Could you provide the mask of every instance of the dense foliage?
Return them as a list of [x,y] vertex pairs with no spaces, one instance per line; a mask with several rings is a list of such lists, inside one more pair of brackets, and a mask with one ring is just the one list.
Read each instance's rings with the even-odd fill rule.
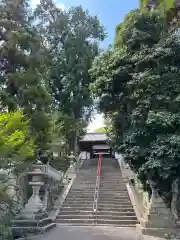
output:
[[[1,32],[0,37],[1,43],[0,47],[1,65],[1,75],[0,73],[1,80],[0,84],[1,90],[1,107],[8,110],[10,112],[21,108],[30,120],[31,130],[32,136],[35,137],[37,147],[42,148],[47,141],[47,132],[49,127],[47,113],[49,104],[51,103],[50,96],[44,83],[45,61],[42,52],[42,44],[36,30],[32,24],[31,17],[31,13],[26,0],[17,0],[15,4],[10,0],[2,1],[0,5],[0,15],[1,13],[0,26]],[[41,124],[37,124],[40,120]]]
[[[93,101],[89,89],[89,84],[93,81],[88,72],[92,65],[94,58],[98,55],[99,51],[98,43],[105,38],[104,30],[97,17],[93,17],[86,11],[81,8],[83,7],[73,7],[65,11],[63,11],[50,1],[42,0],[40,5],[38,5],[35,11],[35,16],[38,23],[37,29],[46,46],[47,52],[49,59],[49,66],[47,83],[51,92],[53,103],[53,107],[56,111],[60,111],[59,118],[59,123],[63,124],[60,130],[66,138],[69,144],[70,150],[75,150],[77,139],[79,136],[79,130],[82,130],[90,116],[93,108]],[[64,113],[64,119],[61,118]]]
[[[30,0],[2,0],[0,3],[0,109],[1,113],[0,118],[0,167],[6,168],[11,165],[20,167],[21,163],[25,166],[25,160],[35,160],[35,153],[44,155],[52,151],[51,146],[53,141],[64,141],[67,147],[67,153],[73,150],[77,151],[77,141],[79,136],[84,132],[93,107],[93,100],[90,93],[89,86],[93,81],[89,73],[93,60],[99,53],[99,42],[103,40],[105,36],[104,29],[101,25],[97,17],[91,16],[88,11],[83,10],[82,7],[73,7],[67,10],[62,11],[50,0],[41,0],[39,5],[35,9],[31,9]],[[55,158],[53,163],[51,158],[51,164],[61,170],[66,170],[70,162],[68,158]]]
[[30,136],[29,127],[29,123],[25,118],[25,117],[22,112],[15,112],[13,113],[1,113],[0,116],[0,167],[4,168],[8,168],[12,166],[14,167],[17,164],[23,163],[25,161],[29,158],[31,158],[34,154],[34,149],[35,147],[33,139]]
[[97,17],[93,17],[81,7],[73,7],[64,12],[51,1],[43,0],[33,11],[30,6],[30,1],[26,0],[3,0],[0,4],[0,54],[1,58],[0,85],[1,110],[13,111],[20,108],[30,120],[31,134],[35,141],[37,150],[45,150],[51,147],[49,144],[52,140],[52,134],[53,130],[52,121],[52,115],[60,110],[59,122],[63,123],[71,121],[71,125],[65,124],[58,134],[62,133],[69,145],[71,150],[74,150],[79,134],[83,129],[90,116],[93,106],[93,101],[90,94],[89,85],[93,81],[88,72],[92,65],[93,60],[99,52],[98,42],[105,38],[104,30]]
[[125,158],[138,173],[144,184],[147,179],[148,173],[150,173],[157,186],[164,195],[170,192],[172,182],[179,174],[180,160],[180,140],[179,136],[180,128],[180,115],[179,111],[180,105],[179,99],[180,93],[179,77],[180,49],[179,34],[178,30],[170,29],[166,23],[166,15],[157,9],[151,10],[143,9],[142,11],[134,10],[130,13],[121,26],[121,37],[117,34],[114,46],[95,60],[91,73],[96,81],[92,86],[93,93],[100,98],[99,105],[100,110],[105,113],[106,117],[111,120],[111,127],[107,128],[117,150],[125,155]]
[[35,148],[34,141],[30,135],[29,123],[22,112],[14,112],[12,113],[1,113],[0,116],[0,170],[1,168],[0,175],[0,235],[1,239],[12,239],[11,232],[9,228],[10,220],[13,217],[17,210],[17,201],[9,196],[7,191],[8,189],[8,174],[13,172],[13,174],[19,172],[23,170],[30,164],[34,161],[34,152]]

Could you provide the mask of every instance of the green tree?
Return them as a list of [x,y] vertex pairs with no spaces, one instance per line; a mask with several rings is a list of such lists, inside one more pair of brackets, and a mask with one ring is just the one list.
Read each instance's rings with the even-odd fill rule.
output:
[[34,141],[31,137],[29,129],[29,122],[25,116],[22,112],[12,112],[10,113],[1,113],[0,116],[0,170],[1,168],[0,177],[0,237],[2,240],[13,239],[9,226],[10,225],[10,221],[16,213],[17,209],[17,202],[10,197],[7,192],[7,185],[8,177],[6,173],[1,171],[7,169],[16,174],[23,170],[23,169],[34,161],[34,156],[35,146]]
[[[31,132],[33,136],[35,136],[36,143],[38,148],[42,148],[44,144],[48,141],[48,135],[49,123],[47,114],[49,106],[51,103],[51,99],[46,87],[45,80],[45,72],[47,71],[46,64],[46,60],[40,37],[36,29],[33,25],[31,12],[27,0],[18,0],[14,1],[10,0],[2,1],[0,4],[0,41],[1,71],[0,75],[1,81],[0,86],[1,108],[7,109],[10,112],[21,108],[30,120]],[[41,122],[41,124],[37,124],[37,122]]]
[[1,168],[8,168],[11,166],[15,167],[14,166],[19,163],[23,162],[30,157],[34,156],[34,152],[35,148],[34,141],[30,136],[29,121],[26,120],[25,115],[21,112],[15,112],[13,113],[1,113],[0,116],[0,152],[1,160],[0,164]]
[[67,154],[70,154],[71,150],[72,150],[70,146],[73,146],[74,142],[74,140],[72,137],[74,133],[74,131],[76,131],[76,135],[79,140],[79,137],[85,133],[85,130],[87,126],[87,122],[85,120],[81,119],[75,119],[72,115],[68,115],[61,112],[56,113],[54,128],[53,132],[55,137],[55,139],[59,139],[63,142],[65,143],[65,149]]
[[[104,39],[105,35],[103,26],[101,26],[97,17],[93,17],[86,11],[81,8],[83,7],[73,7],[65,11],[57,8],[53,2],[45,0],[42,0],[40,4],[35,11],[35,15],[38,22],[38,26],[40,34],[47,48],[51,62],[49,72],[49,85],[52,91],[53,103],[56,108],[66,115],[68,115],[77,122],[76,124],[83,119],[87,120],[91,113],[93,106],[93,100],[89,88],[90,83],[92,83],[92,79],[89,73],[94,58],[98,55],[99,51],[98,43]],[[75,143],[78,136],[76,130],[71,129],[71,138],[73,141],[69,143],[72,150],[75,148]]]
[[[162,194],[170,193],[172,182],[179,174],[179,129],[180,131],[179,104],[179,64],[180,54],[179,49],[178,30],[171,31],[165,23],[166,15],[156,9],[149,11],[133,11],[130,23],[123,31],[120,44],[111,49],[94,62],[91,73],[96,81],[92,88],[93,93],[100,98],[99,107],[111,121],[110,135],[115,144],[117,150],[123,153],[126,159],[139,174],[140,179],[145,183],[147,179],[147,173],[150,172]],[[125,20],[125,27],[127,23]]]
[[106,131],[106,127],[103,127],[96,129],[95,132],[101,132],[106,133],[107,129]]

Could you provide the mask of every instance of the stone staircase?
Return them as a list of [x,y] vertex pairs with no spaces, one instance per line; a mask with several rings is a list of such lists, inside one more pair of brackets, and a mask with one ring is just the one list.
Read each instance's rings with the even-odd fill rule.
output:
[[69,193],[57,218],[56,222],[61,224],[84,225],[91,225],[95,224],[100,225],[109,225],[127,227],[134,227],[137,223],[137,219],[129,197],[125,183],[120,172],[119,166],[114,159],[109,159],[103,158],[101,175],[100,184],[99,199],[98,203],[97,222],[93,215],[93,206],[95,186],[97,169],[97,160],[93,160],[93,162],[86,161],[83,165],[80,171],[77,176],[75,181]]
[[85,161],[82,166],[79,173],[78,173],[74,183],[73,184],[70,191],[67,196],[63,205],[62,209],[59,214],[56,220],[57,223],[66,224],[76,224],[74,225],[83,224],[88,225],[94,223],[92,211],[93,205],[94,194],[96,178],[97,168],[97,160],[93,160],[93,164],[89,161]]
[[115,159],[107,159],[103,159],[101,173],[100,186],[98,206],[98,224],[103,224],[126,227],[134,227],[137,223],[137,218],[129,197],[129,196],[124,179],[122,177],[119,166]]

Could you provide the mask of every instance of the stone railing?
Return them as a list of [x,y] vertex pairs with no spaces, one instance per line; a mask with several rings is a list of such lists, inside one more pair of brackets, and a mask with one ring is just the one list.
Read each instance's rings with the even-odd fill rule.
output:
[[45,166],[45,173],[48,177],[52,177],[53,179],[57,181],[61,181],[64,175],[64,173],[60,171],[58,171],[52,167],[48,164],[46,165]]
[[125,163],[123,156],[119,154],[116,154],[116,158],[119,164],[122,174],[122,175],[125,180],[127,184],[128,191],[135,211],[139,222],[148,208],[149,202],[149,196],[147,191],[144,191],[143,187],[138,178],[137,179],[137,175],[133,172],[128,163]]
[[29,172],[27,173],[31,180],[30,180],[29,184],[32,188],[32,195],[25,206],[25,207],[22,212],[25,217],[30,218],[28,217],[33,218],[34,214],[38,212],[44,212],[51,211],[57,199],[60,194],[61,190],[64,186],[64,185],[68,184],[69,180],[70,179],[76,175],[77,168],[76,167],[77,163],[72,162],[66,173],[64,173],[55,169],[48,164],[46,165],[41,163],[41,162],[37,162],[39,163],[32,165],[32,166]]
[[2,171],[1,175],[4,174],[6,179],[7,193],[12,199],[16,201],[18,208],[17,214],[15,218],[12,222],[12,228],[13,236],[17,237],[21,236],[25,236],[25,232],[34,234],[37,231],[45,231],[56,224],[52,222],[54,219],[54,212],[58,211],[58,207],[64,192],[72,183],[75,178],[77,172],[82,164],[82,160],[78,158],[77,162],[72,161],[71,165],[66,172],[58,171],[47,163],[46,165],[39,161],[31,166],[23,173],[18,177],[13,175],[11,171]]
[[126,180],[126,184],[128,192],[138,220],[139,224],[137,224],[137,229],[144,234],[156,236],[160,237],[164,237],[165,234],[172,233],[177,231],[177,226],[175,223],[173,215],[169,209],[168,209],[163,200],[160,196],[155,186],[154,182],[149,180],[148,183],[151,189],[152,193],[150,199],[148,192],[144,190],[142,185],[138,179],[136,174],[132,170],[128,163],[125,163],[123,156],[120,154],[116,154],[116,158],[119,164],[122,174],[123,178]]
[[[48,164],[44,164],[40,161],[28,168],[27,170],[17,177],[13,175],[12,171],[0,169],[0,174],[4,176],[6,181],[7,188],[7,192],[11,197],[19,202],[19,208],[24,214],[31,209],[33,209],[32,205],[37,209],[32,211],[39,211],[40,209],[44,211],[50,208],[53,203],[51,198],[56,199],[64,185],[68,184],[69,180],[70,179],[75,176],[77,172],[81,166],[82,162],[81,156],[79,156],[76,162],[72,161],[69,168],[65,173],[57,170]],[[24,187],[26,190],[32,188],[32,196],[26,200],[26,204],[24,206],[24,200],[29,196],[24,196],[28,193],[23,192],[23,185],[27,185]],[[31,187],[26,186],[28,185]]]

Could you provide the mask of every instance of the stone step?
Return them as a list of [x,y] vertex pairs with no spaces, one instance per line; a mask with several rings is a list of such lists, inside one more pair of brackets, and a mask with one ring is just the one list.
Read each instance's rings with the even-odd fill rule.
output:
[[83,180],[81,183],[74,184],[71,189],[84,189],[88,188],[89,189],[93,189],[95,187],[95,183],[93,183],[83,184]]
[[105,191],[107,192],[101,191],[101,190],[100,188],[99,195],[114,196],[129,196],[127,189],[126,191],[115,191],[117,192],[109,191]]
[[91,207],[92,209],[93,205],[93,200],[92,202],[86,203],[70,203],[72,204],[65,202],[64,201],[63,207],[71,207],[71,206],[75,207],[79,209],[81,209],[81,207]]
[[117,190],[127,190],[126,184],[125,186],[124,184],[118,185],[115,184],[111,185],[107,186],[109,185],[100,185],[100,189],[110,190],[114,189],[113,190],[119,189]]
[[[118,216],[136,216],[134,211],[132,208],[131,211],[98,211],[99,215],[103,216],[107,215],[120,217]],[[93,214],[93,212],[91,211],[81,211],[83,210],[75,211],[65,211],[61,210],[58,215],[58,216],[67,215],[75,216],[78,215],[84,215],[84,216]]]
[[119,176],[119,175],[113,178],[111,177],[104,176],[103,178],[102,174],[100,177],[100,181],[103,183],[113,183],[111,182],[125,183],[125,181],[123,177]]
[[78,196],[71,195],[67,196],[66,200],[71,200],[69,201],[75,200],[84,201],[89,200],[93,200],[94,198],[94,194],[90,195],[86,195]]
[[100,188],[105,189],[127,189],[127,188],[125,184],[117,184],[115,183],[110,185],[104,184],[100,184]]
[[119,226],[124,225],[134,225],[134,226],[138,223],[137,220],[113,220],[109,219],[111,220],[107,219],[98,219],[97,222],[97,224],[101,224],[114,225],[121,225]]
[[[135,215],[133,216],[128,216],[122,215],[124,216],[110,215],[101,215],[99,212],[97,217],[99,221],[100,220],[114,220],[125,221],[125,220],[129,221],[133,220],[131,221],[137,221],[137,219]],[[57,219],[56,219],[57,221],[61,219],[90,219],[94,218],[94,217],[93,213],[89,213],[91,214],[82,215],[84,214],[69,215],[71,214],[67,215],[58,215]]]
[[68,195],[66,199],[85,199],[83,200],[88,199],[94,199],[94,192],[93,194],[87,195],[75,195],[77,196],[73,195]]
[[78,197],[79,195],[80,198],[84,196],[84,197],[93,196],[94,195],[94,191],[88,192],[84,192],[82,191],[78,193],[79,192],[74,193],[76,192],[71,192],[71,190],[68,194],[68,196],[74,197]]
[[127,194],[128,193],[127,190],[121,191],[123,190],[115,190],[117,191],[110,190],[108,191],[100,189],[99,192],[99,194],[109,195],[113,195],[117,194],[115,195],[120,194],[118,195],[125,193]]
[[96,176],[90,176],[92,177],[85,176],[87,177],[79,177],[75,179],[75,183],[79,181],[88,182],[95,182],[96,180]]
[[12,223],[12,226],[19,227],[17,226],[30,227],[37,227],[35,226],[42,227],[48,225],[51,223],[52,223],[52,219],[50,218],[44,218],[46,219],[36,220],[14,220],[10,223]]
[[[97,220],[97,224],[101,224],[114,225],[136,225],[137,223],[137,221],[135,220],[112,220],[100,219],[102,220]],[[57,219],[56,222],[59,223],[71,223],[75,224],[78,223],[93,224],[95,220],[93,218],[91,219],[75,219],[77,218],[73,219],[72,218],[70,219]]]
[[80,201],[93,200],[94,198],[93,194],[92,196],[85,196],[81,195],[83,196],[67,196],[66,200],[69,201]]
[[[130,201],[130,200],[129,196],[121,196],[114,198],[109,197],[111,196],[99,196],[99,202],[105,202],[103,201],[114,202],[112,203],[117,202],[123,201],[122,202],[126,201]],[[86,201],[93,200],[94,198],[94,194],[90,196],[67,196],[66,201]]]
[[83,193],[91,193],[95,191],[95,186],[93,189],[88,189],[87,187],[85,191],[82,187],[82,189],[80,188],[77,189],[76,187],[76,189],[74,188],[70,190],[70,193],[76,194]]
[[71,200],[73,201],[69,200],[65,200],[64,204],[70,205],[77,204],[85,205],[92,204],[93,206],[93,199],[88,200],[84,201],[86,200],[78,200],[80,201],[76,200]]
[[135,215],[134,209],[130,209],[127,211],[126,212],[123,208],[122,211],[115,211],[117,210],[113,211],[109,211],[103,210],[105,211],[101,210],[98,209],[98,214],[102,216],[104,215],[117,216],[117,217],[122,216],[135,216],[136,218],[136,213]]
[[26,236],[27,234],[31,234],[36,235],[34,234],[44,233],[56,227],[56,223],[51,223],[47,225],[42,227],[35,227],[29,226],[31,227],[27,226],[26,227],[20,226],[10,228],[12,229],[12,234],[15,239],[18,238],[20,238]]
[[[57,223],[56,222],[57,226],[61,226],[62,228],[62,226],[66,227],[69,226],[67,227],[72,226],[98,226],[96,225],[101,226],[107,226],[107,224],[102,224],[98,223],[98,225],[95,220],[93,223]],[[123,225],[123,224],[119,226],[120,225],[116,225],[114,224],[111,226],[119,228],[134,228],[137,226],[133,224],[134,225]]]
[[113,195],[109,194],[105,194],[99,193],[99,199],[102,198],[100,199],[106,198],[115,200],[124,199],[129,199],[129,194],[128,193],[124,194],[115,194]]
[[89,189],[84,190],[82,189],[71,189],[69,193],[74,194],[78,194],[76,195],[83,194],[88,194],[89,193],[90,194],[94,192],[95,190],[95,188],[91,189],[93,190]]
[[100,188],[99,192],[99,196],[108,196],[106,197],[110,196],[108,197],[112,196],[116,196],[121,197],[119,196],[125,197],[129,196],[127,189],[126,191],[104,191],[106,190],[102,191]]
[[81,206],[83,205],[79,206],[81,205],[77,206],[76,205],[74,206],[75,205],[70,206],[66,205],[63,205],[63,207],[61,211],[92,211],[93,210],[93,206],[92,205],[88,206]]
[[83,188],[80,187],[82,186],[79,186],[71,188],[70,192],[78,193],[83,192],[89,192],[89,191],[93,192],[95,190],[95,186],[91,187],[92,188],[85,186],[87,187],[83,189]]
[[98,202],[101,203],[106,203],[107,201],[108,205],[110,203],[114,204],[119,203],[123,203],[121,204],[126,203],[131,203],[130,199],[126,197],[126,198],[113,199],[109,198],[105,198],[99,197],[99,198]]
[[132,204],[130,203],[118,203],[114,204],[110,203],[102,203],[104,204],[99,203],[98,205],[99,209],[104,208],[102,209],[107,209],[111,208],[109,209],[116,208],[114,209],[124,208],[122,207],[127,208],[131,208],[132,206]]
[[[106,209],[98,208],[98,211],[101,211],[102,214],[105,213],[109,212],[114,214],[118,213],[116,214],[120,214],[124,212],[125,213],[134,213],[134,209],[132,207],[130,208],[121,208],[118,210],[117,210],[113,208]],[[92,210],[92,207],[86,208],[88,207],[83,207],[82,205],[82,208],[78,209],[76,207],[70,206],[72,207],[63,207],[60,212],[60,213],[63,212],[92,212],[93,208]]]
[[[132,205],[130,204],[119,204],[121,203],[115,204],[100,204],[102,203],[98,204],[98,209],[100,210],[113,209],[118,210],[124,208],[132,208]],[[80,203],[81,204],[77,203],[69,204],[65,202],[63,205],[63,208],[67,207],[71,208],[69,207],[73,208],[71,207],[78,209],[88,208],[91,210],[92,210],[93,206],[93,202],[91,203],[83,204],[83,205]]]
[[134,215],[128,216],[130,215],[126,216],[126,215],[121,216],[106,214],[108,215],[101,215],[101,212],[98,212],[98,219],[100,220],[104,219],[107,220],[117,220],[122,221],[120,220],[124,221],[128,220],[126,221],[136,221],[137,223],[137,217]]
[[94,216],[92,212],[89,214],[83,215],[79,214],[73,215],[67,214],[69,215],[62,215],[62,214],[57,216],[56,221],[63,219],[63,220],[68,219],[68,220],[71,219],[93,219]]
[[82,185],[87,184],[95,184],[96,180],[96,177],[92,179],[86,179],[88,178],[84,179],[75,180],[74,185],[78,185],[78,184]]

